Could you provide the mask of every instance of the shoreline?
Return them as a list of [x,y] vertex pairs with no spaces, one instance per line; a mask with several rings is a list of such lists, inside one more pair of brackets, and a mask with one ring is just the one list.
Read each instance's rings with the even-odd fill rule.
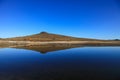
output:
[[40,42],[26,41],[0,41],[0,48],[12,48],[25,49],[32,50],[44,53],[52,51],[67,49],[81,47],[105,47],[109,46],[116,47],[120,47],[120,41],[51,41],[47,42],[49,41],[44,42]]
[[51,44],[57,44],[55,45],[60,44],[79,44],[83,45],[81,44],[87,45],[91,45],[89,44],[93,45],[97,44],[95,45],[99,44],[97,45],[103,45],[101,44],[106,45],[104,44],[109,45],[120,45],[120,41],[43,41],[45,42],[41,41],[35,41],[37,42],[33,41],[0,41],[0,45],[38,45]]

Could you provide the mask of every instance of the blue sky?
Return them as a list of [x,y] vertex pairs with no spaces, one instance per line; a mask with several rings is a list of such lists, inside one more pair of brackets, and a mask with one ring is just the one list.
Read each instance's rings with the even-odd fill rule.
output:
[[0,0],[0,37],[3,38],[10,37],[21,36],[39,33],[39,32],[44,31],[51,33],[61,34],[73,36],[78,37],[92,38],[105,39],[111,39],[120,38],[120,1],[118,0]]

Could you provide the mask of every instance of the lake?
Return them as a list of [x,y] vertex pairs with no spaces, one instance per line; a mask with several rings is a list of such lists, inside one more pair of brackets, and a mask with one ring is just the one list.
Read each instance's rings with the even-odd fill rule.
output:
[[32,48],[22,48],[1,48],[0,51],[0,80],[120,80],[120,47],[109,47],[105,46],[107,47],[73,47],[75,48],[70,47],[70,49],[64,48],[50,49],[48,46],[45,50],[45,48],[36,48],[38,49]]

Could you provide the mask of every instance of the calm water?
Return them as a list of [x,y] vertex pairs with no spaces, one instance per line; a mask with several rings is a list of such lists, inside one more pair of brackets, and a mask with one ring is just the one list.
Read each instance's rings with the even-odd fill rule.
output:
[[10,48],[6,48],[0,49],[0,80],[120,80],[120,47],[85,47],[81,48],[75,48],[63,50],[55,51],[44,53],[45,54],[32,50],[20,49]]

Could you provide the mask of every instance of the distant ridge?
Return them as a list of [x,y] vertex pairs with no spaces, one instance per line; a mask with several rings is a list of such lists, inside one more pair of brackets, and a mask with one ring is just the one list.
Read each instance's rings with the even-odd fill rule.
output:
[[98,40],[96,39],[82,38],[80,38],[74,37],[61,35],[57,34],[54,34],[46,32],[40,32],[40,33],[32,35],[20,37],[9,38],[5,38],[4,40],[17,41],[87,41]]

